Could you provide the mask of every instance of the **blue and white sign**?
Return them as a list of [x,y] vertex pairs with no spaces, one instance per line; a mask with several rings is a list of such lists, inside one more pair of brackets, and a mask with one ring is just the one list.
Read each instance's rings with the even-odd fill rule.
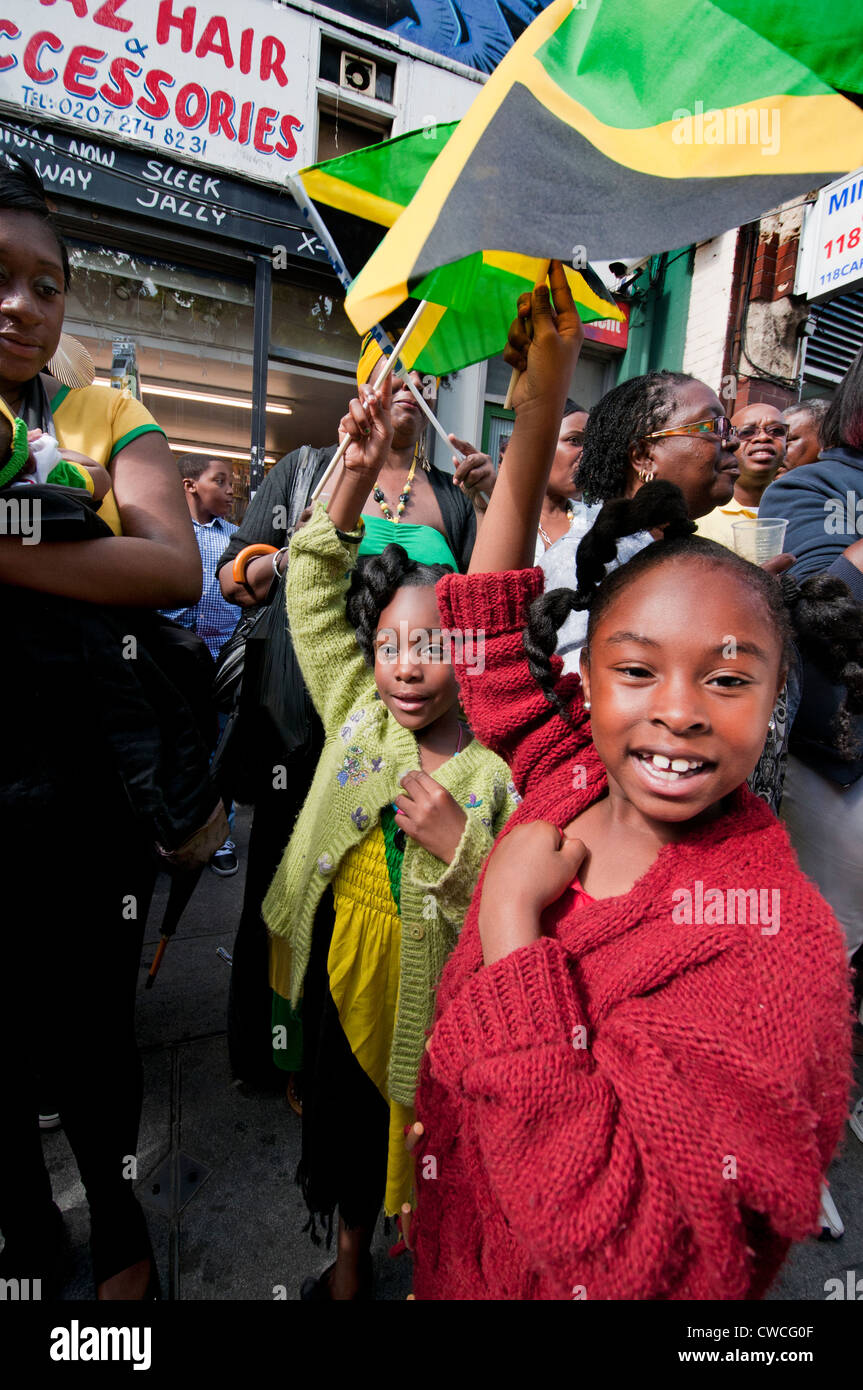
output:
[[863,287],[863,167],[822,189],[816,202],[808,212],[803,230],[795,293],[806,293],[808,300],[819,301]]

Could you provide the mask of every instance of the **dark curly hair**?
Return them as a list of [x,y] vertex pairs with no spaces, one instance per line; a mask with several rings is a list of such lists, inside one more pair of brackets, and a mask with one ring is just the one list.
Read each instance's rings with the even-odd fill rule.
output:
[[439,579],[453,572],[451,567],[440,564],[428,565],[410,559],[402,546],[391,542],[380,555],[361,557],[352,575],[346,599],[346,612],[348,620],[356,630],[358,644],[369,666],[374,666],[374,645],[381,612],[392,600],[398,590],[407,587],[433,587]]
[[[684,557],[699,562],[706,568],[724,568],[736,574],[761,600],[782,641],[784,665],[790,663],[792,641],[835,685],[843,685],[847,691],[833,722],[834,746],[839,756],[849,761],[860,754],[851,716],[863,714],[863,604],[853,599],[847,585],[840,578],[825,573],[798,583],[785,574],[780,581],[724,546],[693,534],[695,527],[689,519],[682,493],[673,483],[655,480],[641,488],[634,498],[607,501],[577,551],[577,590],[557,589],[538,597],[531,606],[523,639],[531,671],[551,706],[570,723],[570,714],[556,690],[551,665],[559,628],[571,611],[588,611],[587,650],[603,613],[623,590],[660,564]],[[606,565],[616,557],[616,543],[621,537],[664,525],[663,539],[644,548],[628,562],[606,575]]]
[[625,493],[630,445],[663,426],[673,411],[675,387],[689,384],[696,379],[683,373],[660,370],[639,376],[622,383],[605,394],[589,414],[578,475],[578,482],[586,502],[591,503],[621,496]]
[[64,276],[64,286],[67,291],[71,283],[71,273],[68,253],[47,201],[43,183],[31,164],[21,156],[5,150],[0,157],[0,210],[29,213],[37,217],[49,228],[56,240],[62,261]]
[[824,449],[831,449],[845,445],[863,451],[863,349],[861,347],[839,385],[821,423],[819,432]]

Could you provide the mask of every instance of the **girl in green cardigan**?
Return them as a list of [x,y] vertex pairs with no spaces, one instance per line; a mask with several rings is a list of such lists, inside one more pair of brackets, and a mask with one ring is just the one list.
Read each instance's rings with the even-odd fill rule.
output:
[[405,1128],[412,1123],[414,1091],[438,980],[464,919],[483,862],[517,799],[505,762],[476,742],[460,718],[458,689],[449,659],[454,642],[482,668],[482,633],[442,633],[434,586],[446,569],[419,563],[394,543],[356,569],[364,503],[374,488],[392,436],[389,380],[378,390],[365,387],[340,426],[352,439],[330,498],[292,538],[286,603],[295,651],[327,736],[314,781],[262,910],[273,939],[271,980],[295,1008],[303,995],[304,1082],[302,1158],[298,1175],[312,1220],[339,1212],[337,1260],[320,1278],[305,1281],[302,1298],[351,1299],[370,1293],[370,1242],[381,1204],[391,1216],[411,1199],[413,1171],[404,1143]]

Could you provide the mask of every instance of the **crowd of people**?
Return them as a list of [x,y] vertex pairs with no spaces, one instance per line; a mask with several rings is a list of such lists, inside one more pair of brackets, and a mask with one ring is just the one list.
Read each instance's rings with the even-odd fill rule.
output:
[[[363,344],[355,396],[334,433],[349,440],[342,462],[313,500],[337,447],[298,449],[275,465],[234,528],[230,473],[206,456],[175,463],[156,420],[126,393],[61,386],[46,370],[61,336],[69,259],[35,176],[21,160],[0,171],[0,492],[39,500],[56,523],[37,547],[0,535],[0,593],[13,641],[29,666],[28,698],[4,763],[0,804],[12,861],[1,1014],[10,1057],[0,1188],[3,1275],[53,1280],[64,1227],[40,1150],[39,1101],[50,1087],[88,1195],[96,1298],[133,1301],[159,1296],[156,1264],[129,1170],[141,1114],[141,1073],[134,1040],[135,979],[157,864],[236,873],[231,797],[254,805],[227,1025],[234,1076],[289,1096],[302,1117],[301,1187],[313,1239],[335,1243],[333,1264],[301,1284],[304,1301],[373,1297],[370,1243],[380,1212],[399,1219],[419,1299],[736,1299],[762,1296],[793,1243],[827,1225],[825,1176],[849,1115],[854,1016],[852,957],[863,942],[863,547],[851,508],[863,467],[863,353],[829,402],[750,403],[729,417],[711,387],[681,372],[655,371],[617,385],[588,412],[567,396],[584,334],[561,266],[517,306],[505,357],[517,371],[515,422],[499,467],[463,440],[452,476],[424,456],[424,419],[403,379],[386,374],[379,347]],[[785,551],[758,566],[735,552],[733,524],[761,517],[787,521]],[[218,712],[210,687],[229,650],[243,673]],[[46,436],[70,471],[55,476],[37,462]],[[80,825],[93,826],[99,853],[83,857]],[[253,633],[264,634],[269,661],[252,665]]]

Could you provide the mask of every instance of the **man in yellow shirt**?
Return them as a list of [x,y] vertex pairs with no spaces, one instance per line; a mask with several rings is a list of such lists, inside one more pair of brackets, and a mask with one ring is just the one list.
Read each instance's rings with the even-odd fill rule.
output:
[[739,472],[732,497],[727,504],[716,508],[697,522],[697,533],[733,549],[733,524],[738,520],[757,517],[761,497],[784,460],[788,429],[779,408],[763,403],[756,403],[745,406],[731,418],[740,440],[740,447],[736,456]]

